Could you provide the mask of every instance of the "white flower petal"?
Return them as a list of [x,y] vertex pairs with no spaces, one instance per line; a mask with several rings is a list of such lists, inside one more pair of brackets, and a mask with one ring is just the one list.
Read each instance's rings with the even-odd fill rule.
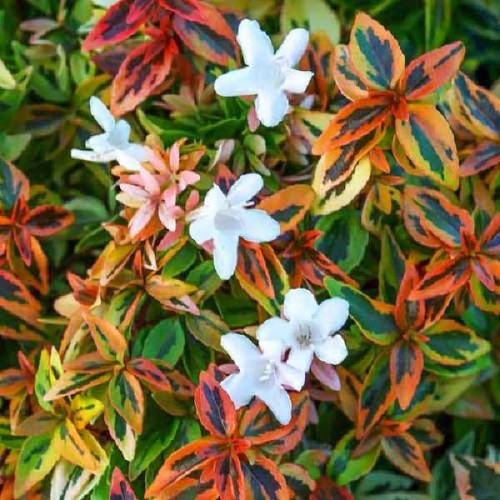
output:
[[141,167],[140,163],[137,159],[130,155],[124,150],[116,149],[114,155],[115,153],[115,158],[118,163],[122,166],[128,170],[135,171],[139,171]]
[[291,419],[291,414],[292,406],[290,398],[287,392],[280,385],[272,384],[262,384],[257,388],[256,395],[260,399],[265,403],[276,418],[283,426],[289,423]]
[[110,145],[118,149],[125,149],[128,147],[131,128],[129,124],[124,120],[119,120],[115,126],[109,133],[109,141]]
[[261,350],[264,357],[270,360],[281,363],[281,359],[284,352],[286,348],[285,344],[279,339],[264,339],[259,341],[259,346]]
[[217,94],[224,97],[229,97],[253,95],[258,93],[260,86],[259,79],[256,77],[252,68],[245,68],[234,70],[219,76],[214,83],[214,89]]
[[227,195],[227,201],[232,206],[241,205],[251,200],[262,188],[264,183],[262,178],[259,174],[253,173],[248,173],[240,176],[236,182],[231,187]]
[[207,207],[210,211],[214,211],[222,209],[226,206],[226,197],[218,185],[214,184],[210,190],[206,194],[204,202],[204,207]]
[[98,153],[94,151],[81,150],[77,149],[72,149],[70,154],[72,158],[86,161],[102,163],[106,163],[114,160],[115,156],[113,152],[104,154]]
[[255,363],[261,363],[262,354],[256,345],[248,338],[246,336],[234,333],[229,333],[221,336],[221,347],[227,352],[234,362],[241,370],[245,370],[246,368],[255,369]]
[[214,251],[213,253],[215,270],[221,279],[226,280],[233,276],[236,268],[238,253],[239,235],[233,232],[219,231],[215,231],[213,240],[214,242]]
[[273,57],[274,51],[270,38],[260,27],[259,23],[254,20],[244,19],[239,24],[237,36],[237,40],[241,48],[245,64],[249,66],[265,63]]
[[283,309],[285,317],[290,320],[297,321],[310,321],[318,308],[318,306],[313,294],[309,290],[301,288],[289,290],[285,296]]
[[115,125],[115,120],[112,114],[100,99],[94,96],[90,97],[90,110],[92,115],[96,121],[102,128],[104,131],[109,132]]
[[125,151],[129,155],[136,159],[136,160],[140,162],[144,162],[148,160],[150,152],[148,148],[142,145],[136,144],[129,144]]
[[314,348],[305,348],[295,347],[290,350],[290,352],[287,360],[287,364],[295,368],[304,372],[308,372],[310,368],[314,355]]
[[313,320],[315,328],[321,337],[325,337],[328,335],[340,330],[347,320],[349,311],[349,304],[346,300],[339,298],[332,298],[324,301],[320,304],[313,316]]
[[285,346],[291,346],[294,339],[294,330],[288,321],[277,317],[273,317],[268,319],[261,324],[256,332],[256,336],[259,341],[270,340],[281,340]]
[[189,229],[189,234],[192,239],[199,245],[201,245],[208,241],[212,240],[215,234],[215,230],[213,222],[213,218],[209,217],[200,217],[195,220],[190,224]]
[[328,338],[315,346],[315,354],[320,360],[326,363],[337,365],[341,363],[346,358],[348,354],[347,348],[344,339],[340,335],[336,335]]
[[301,27],[290,31],[276,53],[276,58],[284,58],[287,62],[289,67],[293,67],[297,65],[306,50],[309,39],[309,32]]
[[273,91],[260,92],[255,101],[255,105],[256,113],[260,121],[267,127],[273,127],[279,124],[283,119],[289,107],[288,99],[286,95],[283,91],[278,89]]
[[282,90],[292,93],[304,93],[314,73],[307,71],[303,71],[292,69],[289,71],[282,86]]
[[104,134],[99,134],[88,138],[85,143],[85,146],[99,153],[111,152],[114,148],[111,147],[108,140],[108,133],[102,133]]
[[293,390],[300,391],[304,385],[305,381],[305,374],[308,370],[302,370],[290,365],[291,364],[281,363],[277,368],[279,380],[280,383],[293,389]]
[[240,211],[240,218],[242,226],[240,236],[248,241],[256,243],[274,241],[280,234],[280,224],[264,211],[257,209],[246,209]]
[[232,374],[222,381],[221,384],[222,388],[226,391],[237,409],[248,404],[254,395],[254,386],[243,373]]

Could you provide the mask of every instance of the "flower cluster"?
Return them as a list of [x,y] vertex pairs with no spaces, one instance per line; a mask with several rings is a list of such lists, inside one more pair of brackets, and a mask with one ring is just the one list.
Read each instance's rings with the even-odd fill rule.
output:
[[338,365],[346,358],[347,352],[345,341],[338,332],[347,320],[349,307],[347,301],[339,298],[326,299],[319,306],[310,290],[299,288],[290,290],[286,295],[283,306],[283,318],[272,317],[259,326],[256,333],[259,348],[246,337],[235,333],[230,333],[222,337],[221,344],[239,368],[239,372],[231,375],[222,382],[222,386],[229,394],[237,409],[248,404],[254,395],[262,400],[271,410],[281,424],[285,425],[290,421],[292,405],[286,389],[299,391],[303,388],[306,375],[315,359],[329,364]]

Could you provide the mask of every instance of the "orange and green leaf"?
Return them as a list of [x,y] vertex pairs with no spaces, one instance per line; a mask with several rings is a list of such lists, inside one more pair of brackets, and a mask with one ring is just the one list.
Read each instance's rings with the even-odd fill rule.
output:
[[108,389],[108,393],[109,399],[114,408],[123,418],[136,432],[140,433],[142,430],[144,411],[144,395],[140,384],[136,377],[127,371],[123,370],[113,376],[110,381]]
[[352,26],[349,45],[349,51],[353,67],[360,78],[369,89],[380,90],[393,89],[403,73],[405,66],[405,59],[398,42],[388,30],[365,13],[358,13]]

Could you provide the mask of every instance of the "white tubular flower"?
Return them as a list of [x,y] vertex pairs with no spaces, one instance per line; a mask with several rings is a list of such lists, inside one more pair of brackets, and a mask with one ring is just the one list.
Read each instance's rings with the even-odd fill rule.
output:
[[208,191],[204,201],[204,205],[191,213],[188,219],[192,221],[189,228],[189,235],[199,246],[213,239],[213,251],[215,270],[221,279],[228,279],[234,274],[237,263],[239,237],[254,243],[268,242],[277,238],[280,233],[280,224],[263,210],[249,208],[252,198],[263,188],[263,181],[260,175],[252,173],[243,175],[237,180],[226,196],[216,184]]
[[289,107],[288,99],[285,92],[296,93],[301,93],[305,91],[313,74],[309,71],[301,71],[292,68],[299,62],[307,47],[309,36],[308,31],[300,28],[291,30],[275,54],[269,36],[261,30],[257,21],[243,19],[239,25],[237,39],[242,51],[244,61],[247,67],[229,72],[217,78],[215,82],[215,90],[217,94],[226,97],[257,95],[255,103],[256,113],[259,119],[265,126],[270,127],[278,125],[283,119]]
[[228,376],[221,384],[223,388],[229,395],[237,409],[248,404],[253,396],[257,397],[266,404],[279,422],[283,425],[288,424],[291,418],[292,403],[289,396],[283,385],[298,391],[302,389],[305,379],[305,373],[281,361],[284,347],[281,341],[277,340],[264,341],[260,345],[261,350],[245,336],[233,333],[229,333],[221,337],[221,345],[227,352],[239,368],[239,372]]
[[124,167],[129,170],[139,170],[142,162],[147,160],[150,152],[148,148],[144,146],[130,143],[129,138],[131,129],[129,124],[123,120],[116,121],[111,113],[102,102],[101,100],[93,96],[90,100],[90,111],[94,118],[104,131],[104,133],[90,137],[86,142],[86,146],[90,150],[85,150],[71,149],[71,156],[74,158],[93,162],[104,163],[115,161]]
[[348,354],[345,342],[340,335],[332,335],[343,326],[348,317],[349,303],[341,298],[333,298],[323,301],[319,306],[310,290],[300,288],[291,290],[285,295],[284,306],[284,319],[275,317],[267,320],[260,326],[257,332],[257,337],[260,342],[279,339],[291,350],[286,363],[305,372],[309,371],[314,355],[323,362],[336,365],[341,363]]

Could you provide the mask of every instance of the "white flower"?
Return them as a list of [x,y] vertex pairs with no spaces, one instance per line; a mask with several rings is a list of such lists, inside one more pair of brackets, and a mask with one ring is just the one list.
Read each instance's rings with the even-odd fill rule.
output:
[[86,146],[91,151],[74,149],[71,150],[71,157],[87,161],[104,163],[112,161],[116,161],[124,167],[130,170],[139,170],[142,162],[147,161],[150,151],[147,147],[129,142],[129,138],[131,129],[129,124],[123,120],[116,121],[113,116],[100,99],[91,96],[90,103],[90,110],[94,118],[104,131],[104,133],[90,137],[86,142]]
[[263,187],[263,181],[260,175],[252,173],[243,175],[237,180],[226,196],[216,184],[209,190],[205,198],[204,205],[190,214],[188,219],[192,221],[189,228],[189,234],[194,241],[200,245],[213,240],[215,270],[221,279],[229,279],[235,272],[237,261],[239,238],[256,243],[272,241],[277,238],[280,233],[279,223],[262,210],[248,208],[252,199]]
[[257,116],[265,126],[272,127],[281,122],[289,107],[288,99],[285,92],[296,93],[301,93],[305,91],[313,74],[309,71],[303,71],[292,69],[300,60],[306,49],[309,37],[308,31],[300,28],[291,30],[275,54],[269,36],[261,30],[259,24],[255,21],[244,19],[239,24],[237,39],[241,47],[246,68],[235,70],[220,76],[215,82],[215,90],[220,96],[229,97],[251,95],[257,95],[255,103]]
[[342,362],[347,355],[347,347],[341,335],[332,335],[343,326],[347,319],[349,306],[348,302],[339,298],[333,298],[323,301],[319,306],[310,290],[300,288],[291,290],[285,295],[284,306],[284,313],[285,319],[275,317],[267,320],[258,328],[257,335],[259,342],[279,339],[291,350],[286,363],[307,373],[311,365],[314,355],[323,362],[336,365]]
[[284,347],[280,340],[272,340],[260,342],[260,349],[245,336],[233,333],[229,333],[221,337],[221,345],[228,353],[239,368],[239,372],[228,376],[221,384],[223,388],[229,395],[237,409],[248,404],[254,395],[265,403],[283,426],[290,422],[292,406],[289,396],[283,385],[298,391],[302,389],[305,378],[304,372],[296,369],[285,363],[281,359]]

